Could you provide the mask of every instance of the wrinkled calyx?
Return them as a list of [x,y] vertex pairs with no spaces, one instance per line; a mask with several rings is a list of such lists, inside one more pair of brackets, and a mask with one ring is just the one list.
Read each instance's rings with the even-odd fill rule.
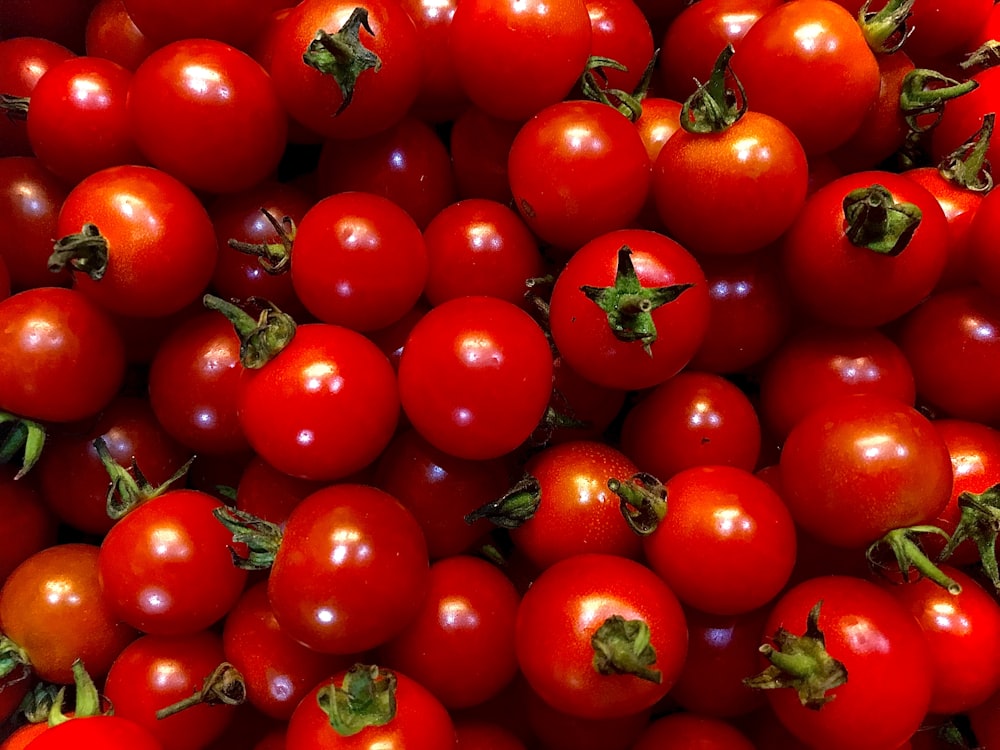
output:
[[81,232],[60,238],[54,245],[54,250],[48,260],[48,269],[52,272],[59,272],[68,265],[72,271],[84,273],[94,281],[98,281],[105,275],[108,266],[109,248],[108,240],[101,234],[99,229],[95,224],[89,223],[83,226]]
[[602,675],[632,675],[640,679],[657,684],[662,683],[662,672],[653,668],[656,662],[656,654],[651,642],[651,633],[648,624],[641,620],[627,620],[619,615],[613,615],[604,621],[592,637],[591,644],[594,651],[593,664],[595,670]]
[[880,548],[887,547],[893,554],[900,577],[905,584],[911,581],[911,571],[915,570],[919,576],[930,580],[955,595],[961,593],[961,585],[944,573],[924,552],[919,543],[919,537],[924,534],[933,534],[941,536],[946,540],[950,539],[949,535],[938,527],[927,525],[921,525],[892,530],[868,548],[867,555],[870,564],[877,569],[883,566],[876,557]]
[[976,545],[984,571],[998,591],[1000,591],[1000,572],[997,561],[996,552],[997,537],[1000,532],[1000,483],[977,494],[964,492],[959,495],[958,503],[961,513],[960,520],[948,543],[939,556],[940,561],[947,560],[962,541],[969,539]]
[[652,534],[666,515],[667,509],[667,491],[665,486],[651,474],[640,472],[625,481],[613,477],[607,481],[608,488],[620,498],[620,510],[625,520],[633,531],[643,537]]
[[278,242],[254,244],[233,239],[226,241],[229,247],[243,253],[257,257],[261,266],[268,274],[275,275],[283,274],[289,270],[296,229],[294,221],[287,215],[279,219],[266,209],[261,207],[260,212],[271,225],[277,234]]
[[683,103],[680,115],[680,125],[687,132],[701,134],[722,132],[740,120],[748,109],[745,91],[739,79],[733,74],[730,63],[735,49],[730,43],[720,54],[715,63],[708,81],[699,85],[695,92]]
[[224,505],[213,508],[213,515],[233,536],[233,544],[244,544],[247,548],[247,554],[243,555],[233,548],[230,550],[234,565],[239,568],[249,570],[262,570],[271,568],[280,546],[283,534],[280,526],[244,511]]
[[907,22],[912,13],[912,8],[915,0],[890,0],[877,12],[870,12],[871,0],[866,0],[858,14],[858,22],[863,34],[871,49],[878,54],[890,54],[901,49],[913,30]]
[[222,313],[233,325],[240,342],[240,359],[243,366],[248,369],[260,369],[281,352],[294,338],[296,327],[294,320],[271,303],[264,300],[253,299],[263,308],[258,318],[254,318],[237,305],[213,295],[208,294],[203,297],[203,305],[208,309]]
[[234,706],[242,704],[246,699],[246,685],[242,674],[231,663],[223,662],[217,667],[205,678],[201,689],[196,691],[192,695],[156,712],[156,719],[164,719],[196,705],[227,705]]
[[868,249],[883,255],[896,256],[905,249],[919,225],[922,217],[922,212],[915,204],[895,201],[890,191],[878,183],[869,187],[852,190],[843,200],[843,210],[847,225],[845,232],[848,239],[855,246]]
[[362,27],[371,37],[375,37],[369,22],[368,10],[357,6],[342,27],[333,35],[320,28],[302,56],[305,64],[324,74],[332,76],[340,89],[342,100],[334,115],[339,115],[349,106],[353,98],[358,78],[367,70],[380,71],[382,62],[378,55],[366,48],[359,37]]
[[341,685],[332,684],[322,687],[316,697],[321,710],[328,715],[331,727],[341,736],[352,736],[371,726],[384,726],[395,718],[397,707],[396,700],[397,678],[394,672],[373,665],[358,664],[346,672]]
[[[904,77],[899,98],[899,106],[909,128],[912,133],[922,133],[931,130],[941,118],[946,102],[970,92],[978,88],[978,82],[972,79],[961,82],[933,70],[920,68],[909,71]],[[928,122],[921,121],[928,116],[934,116]]]

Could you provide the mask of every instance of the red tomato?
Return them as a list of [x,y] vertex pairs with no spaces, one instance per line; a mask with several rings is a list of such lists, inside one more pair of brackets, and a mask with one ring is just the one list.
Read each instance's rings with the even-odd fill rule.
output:
[[137,28],[126,8],[124,0],[98,0],[88,18],[85,31],[86,38],[85,43],[87,55],[108,59],[133,72],[141,63],[157,46]]
[[[1000,69],[988,68],[975,74],[970,78],[978,84],[975,90],[949,101],[932,132],[930,142],[931,159],[938,164],[976,133],[982,127],[984,115],[997,109],[996,102],[1000,92]],[[994,146],[990,145],[987,149],[985,159],[991,162],[996,159]]]
[[[48,39],[35,36],[15,34],[10,35],[2,33],[0,41],[0,92],[16,97],[30,97],[37,83],[50,68],[63,61],[73,57],[74,53],[62,45]],[[0,117],[0,157],[19,156],[30,156],[32,152],[28,138],[26,125],[23,118],[4,117]],[[34,16],[42,16],[35,11]]]
[[[387,0],[366,0],[360,3],[341,0],[306,0],[298,4],[275,32],[274,53],[269,70],[282,103],[292,117],[316,133],[329,138],[357,138],[385,130],[401,120],[417,97],[423,73],[421,38],[408,14],[399,3]],[[354,80],[348,77],[341,81],[304,61],[303,55],[308,52],[311,59],[324,49],[324,43],[315,40],[320,31],[363,49],[350,53],[356,67],[363,67]],[[326,53],[327,63],[314,63],[331,70],[336,64],[335,55]],[[356,8],[362,11],[364,18],[355,13]],[[331,49],[337,42],[327,42]]]
[[668,715],[652,722],[632,747],[632,750],[755,750],[755,746],[740,732],[729,724],[719,719],[686,713]]
[[830,700],[817,708],[804,705],[795,689],[769,689],[765,694],[778,719],[799,739],[818,750],[850,747],[867,750],[898,748],[919,728],[927,712],[932,690],[933,678],[927,646],[922,631],[913,616],[887,592],[871,582],[844,576],[826,576],[805,581],[784,594],[775,604],[764,628],[773,644],[780,645],[781,639],[806,633],[810,611],[821,602],[817,625],[825,641],[825,651],[846,668],[846,683],[819,693]]
[[[60,263],[74,269],[74,287],[111,312],[134,317],[160,317],[180,310],[197,299],[207,287],[216,261],[217,245],[211,222],[204,208],[191,190],[169,174],[150,167],[128,165],[106,169],[89,176],[71,190],[61,208],[57,225]],[[88,226],[95,227],[99,237],[86,230]],[[74,236],[71,246],[65,239]],[[75,236],[86,235],[78,241]]]
[[30,750],[62,750],[68,747],[100,747],[104,750],[165,750],[152,734],[137,723],[122,717],[109,715],[83,718],[66,722],[58,726],[50,727],[27,745]]
[[[59,422],[68,422],[94,416],[111,401],[123,382],[125,371],[124,345],[116,328],[107,314],[80,292],[54,287],[44,287],[25,291],[0,301],[0,408],[22,417]],[[72,387],[67,387],[67,378],[71,376]]]
[[475,0],[457,7],[451,23],[450,43],[454,66],[463,91],[474,104],[491,115],[504,119],[523,122],[544,108],[564,99],[582,74],[592,47],[591,17],[583,0],[527,0]]
[[414,327],[404,347],[399,364],[399,392],[403,409],[416,430],[431,444],[455,457],[476,460],[496,458],[514,450],[532,434],[545,412],[552,389],[553,367],[549,344],[537,323],[525,312],[509,302],[489,297],[474,296],[454,299],[441,304],[426,313]]
[[782,496],[799,527],[828,544],[845,547],[863,547],[877,541],[890,530],[918,524],[936,516],[945,507],[951,494],[952,472],[948,449],[927,418],[903,402],[875,394],[857,394],[836,399],[811,411],[791,430],[780,457]]
[[[544,570],[524,596],[518,612],[515,635],[519,667],[534,691],[557,711],[591,719],[628,717],[654,705],[667,693],[679,675],[686,655],[688,635],[684,614],[670,588],[650,570],[639,563],[613,555],[580,554],[561,561]],[[647,644],[645,648],[637,648],[636,642]]]
[[[550,330],[561,357],[580,375],[609,389],[632,390],[654,386],[677,374],[691,359],[703,340],[708,325],[709,295],[703,272],[695,259],[682,246],[661,234],[646,230],[619,230],[604,234],[581,247],[572,257],[557,277],[550,303]],[[639,299],[630,302],[613,293],[616,284],[629,294],[636,281],[654,307],[650,313]],[[582,287],[593,288],[591,294],[606,289],[603,309]],[[677,294],[671,302],[662,302]]]
[[196,38],[206,38],[225,42],[236,45],[247,45],[261,32],[273,11],[294,4],[288,0],[216,0],[208,7],[194,0],[124,0],[126,10],[140,28],[160,45],[177,40]]
[[324,487],[325,483],[311,481],[289,476],[273,468],[258,456],[254,456],[246,465],[240,477],[236,492],[236,508],[275,524],[283,528],[292,510],[307,496]]
[[[57,520],[44,503],[35,476],[31,474],[15,479],[16,470],[11,466],[0,469],[0,514],[6,521],[0,529],[0,587],[17,566],[34,554],[54,544],[56,540]],[[4,712],[0,711],[0,722]],[[4,689],[0,689],[1,697]]]
[[625,67],[624,71],[605,66],[603,73],[607,80],[606,84],[601,76],[597,76],[600,87],[632,92],[637,88],[653,59],[654,45],[650,24],[643,12],[633,0],[586,0],[586,6],[590,18],[592,35],[591,55],[611,59]]
[[135,71],[128,97],[128,107],[134,137],[140,149],[153,165],[173,175],[192,188],[213,193],[231,192],[255,186],[275,170],[286,146],[287,119],[270,78],[260,65],[246,54],[219,41],[189,38],[168,45],[150,54]]
[[514,733],[500,724],[471,719],[456,721],[457,750],[526,750],[526,747]]

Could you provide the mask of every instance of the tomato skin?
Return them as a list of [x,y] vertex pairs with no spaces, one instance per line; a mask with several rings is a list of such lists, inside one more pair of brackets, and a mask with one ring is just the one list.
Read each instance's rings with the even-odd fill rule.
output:
[[[453,63],[462,89],[474,104],[491,115],[503,119],[523,122],[544,108],[564,99],[583,72],[588,57],[591,53],[592,33],[590,17],[583,0],[532,1],[525,3],[508,0],[476,0],[457,7],[451,23],[450,41]],[[544,75],[523,76],[525,71],[544,71]]]
[[991,191],[984,197],[970,223],[967,236],[967,242],[969,249],[969,265],[976,282],[995,296],[1000,296],[1000,258],[997,253],[991,252],[993,238],[1000,229],[1000,191],[995,194]]
[[134,317],[160,317],[180,310],[197,299],[206,289],[216,262],[217,244],[208,214],[192,191],[169,174],[151,167],[127,165],[104,169],[85,178],[70,191],[60,210],[56,230],[59,237],[79,233],[85,224],[95,224],[108,242],[107,272],[98,282],[81,272],[74,272],[74,287],[111,312]]
[[341,736],[330,724],[329,717],[319,707],[317,693],[327,685],[342,685],[344,672],[340,672],[321,682],[303,698],[290,719],[286,739],[286,747],[304,750],[446,750],[454,747],[456,742],[454,725],[446,709],[431,693],[418,682],[402,673],[394,671],[397,681],[396,701],[397,709],[394,719],[380,727],[370,726],[351,736]]
[[855,18],[832,0],[797,0],[779,6],[761,16],[745,34],[733,59],[733,70],[742,83],[751,109],[777,118],[793,131],[809,156],[825,153],[840,145],[856,131],[879,93],[880,79],[878,64]]
[[[665,142],[653,167],[652,190],[658,214],[669,234],[691,251],[709,254],[738,254],[759,250],[778,239],[793,222],[805,201],[808,179],[806,156],[797,138],[784,123],[765,114],[750,109],[734,124],[719,133],[692,133],[681,129]],[[696,180],[700,190],[689,189]],[[717,220],[724,211],[726,221]]]
[[647,198],[651,176],[651,167],[645,147],[635,126],[614,108],[592,101],[563,101],[542,109],[523,125],[511,145],[508,161],[508,176],[516,207],[527,225],[545,242],[570,251],[602,234],[627,226],[636,219]]
[[[21,292],[0,302],[0,409],[28,418],[57,422],[69,422],[93,416],[111,401],[124,380],[125,368],[124,346],[117,330],[105,312],[78,291],[53,287],[42,287]],[[67,387],[67,373],[72,373],[72,387]]]
[[206,7],[195,0],[165,2],[161,0],[124,0],[125,9],[140,29],[151,37],[159,46],[174,41],[195,38],[206,38],[240,46],[248,44],[262,31],[272,11],[294,4],[289,0],[219,0]]
[[148,634],[179,635],[197,632],[220,620],[238,600],[246,581],[247,571],[234,567],[230,551],[233,536],[213,517],[212,510],[221,504],[209,495],[195,490],[177,489],[147,500],[118,521],[102,541],[100,559],[101,585],[110,607],[125,622]]
[[268,578],[268,596],[275,616],[284,632],[320,653],[351,654],[378,646],[398,634],[417,615],[428,586],[428,557],[423,534],[415,519],[393,496],[371,486],[339,483],[320,490],[306,497],[289,516],[278,553]]
[[582,717],[558,711],[540,698],[533,690],[525,687],[527,706],[523,708],[531,734],[531,742],[537,742],[540,750],[565,750],[570,747],[576,750],[628,750],[641,734],[650,719],[651,709],[646,709],[626,716],[611,718]]
[[[622,71],[611,68],[603,69],[607,79],[606,87],[630,92],[636,89],[654,56],[654,42],[649,22],[640,8],[631,0],[586,0],[586,6],[590,18],[592,35],[591,56],[605,57],[616,61],[625,66],[626,70]],[[600,80],[600,85],[605,86],[604,81]]]
[[458,0],[403,0],[399,2],[413,21],[420,37],[424,54],[422,83],[412,111],[419,118],[431,124],[453,120],[468,104],[468,100],[461,88],[450,50],[450,33],[451,25]]
[[70,721],[58,726],[50,727],[27,745],[26,750],[62,750],[67,747],[100,747],[106,750],[164,750],[162,745],[156,741],[155,737],[135,722],[116,716],[96,716]]
[[[704,275],[696,260],[679,244],[663,235],[647,230],[617,230],[601,235],[577,250],[556,279],[550,303],[550,326],[555,345],[566,362],[580,375],[601,386],[622,390],[634,390],[655,386],[676,374],[689,362],[702,342],[708,326],[709,298]],[[693,284],[676,299],[654,310],[652,314],[658,340],[651,345],[652,355],[646,353],[640,341],[624,342],[615,337],[609,325],[607,314],[579,289],[585,285],[601,287],[613,285],[618,265],[618,251],[624,244],[632,249],[632,262],[641,285],[649,288],[679,284]]]
[[699,466],[679,472],[667,481],[667,514],[652,534],[642,538],[646,562],[670,587],[685,605],[713,614],[740,614],[762,607],[780,592],[790,577],[796,558],[796,534],[792,517],[779,495],[763,481],[744,470],[726,466]]
[[141,63],[157,46],[138,29],[125,7],[124,0],[98,0],[91,11],[85,29],[85,46],[87,55],[110,60],[131,71],[135,70]]
[[[357,138],[383,131],[401,120],[417,97],[423,72],[421,39],[413,22],[400,4],[389,0],[366,0],[359,2],[340,0],[307,0],[295,6],[276,32],[275,50],[269,69],[277,92],[287,112],[296,120],[318,134],[328,138]],[[302,56],[320,28],[333,35],[343,26],[356,6],[367,10],[371,34],[362,29],[360,35],[361,43],[381,59],[379,71],[367,70],[359,76],[352,101],[340,114],[336,114],[344,99],[336,81],[303,63]]]
[[918,729],[927,712],[932,690],[932,674],[926,642],[918,624],[911,614],[888,593],[875,584],[846,576],[826,576],[803,582],[787,592],[774,604],[765,626],[765,633],[774,634],[779,626],[797,635],[804,632],[808,613],[818,601],[823,601],[817,625],[824,635],[827,652],[843,663],[848,672],[848,682],[830,691],[837,698],[817,710],[805,709],[793,689],[766,690],[765,695],[782,724],[801,740],[819,749],[850,747],[869,750],[899,747]]
[[455,725],[457,740],[457,750],[526,750],[524,743],[512,732],[501,724],[472,719],[464,720],[459,719]]
[[[591,719],[606,719],[630,716],[650,707],[665,695],[680,673],[686,655],[688,635],[684,614],[671,590],[650,570],[639,563],[613,555],[583,554],[564,559],[543,571],[523,597],[518,612],[515,634],[517,655],[521,670],[531,687],[547,704],[564,713]],[[642,620],[648,624],[656,660],[652,667],[662,673],[660,685],[629,674],[602,675],[594,668],[591,638],[604,621],[615,614],[627,620]]]
[[632,750],[755,750],[755,746],[741,733],[729,724],[719,719],[686,713],[668,715],[653,721],[632,747]]
[[892,529],[919,524],[939,514],[951,495],[952,473],[948,449],[927,418],[906,404],[875,394],[858,394],[837,399],[811,411],[794,427],[785,442],[780,461],[783,497],[798,526],[823,541],[840,547],[863,547],[877,540]]
[[[828,324],[853,327],[874,327],[897,319],[913,308],[935,288],[947,263],[947,222],[939,204],[927,190],[902,176],[883,171],[868,171],[848,174],[824,186],[810,196],[783,240],[782,265],[796,301],[805,312]],[[877,184],[885,187],[896,202],[912,203],[920,209],[922,217],[911,238],[897,255],[883,255],[864,247],[855,246],[847,238],[843,204],[846,196],[856,189],[867,188]]]
[[[6,521],[0,531],[0,587],[15,568],[34,554],[55,544],[58,521],[43,502],[35,475],[29,474],[15,480],[16,468],[9,466],[0,469],[0,514]],[[0,705],[5,688],[0,690]],[[3,713],[0,709],[0,722],[3,718]]]
[[10,275],[12,289],[18,291],[34,287],[51,286],[69,286],[69,270],[53,273],[48,270],[47,263],[52,247],[59,210],[69,190],[62,181],[46,169],[33,157],[0,157],[0,220],[12,235],[19,238],[18,243],[4,243],[0,248],[0,255]]
[[402,406],[413,427],[431,444],[455,457],[476,460],[494,459],[514,450],[532,434],[544,413],[552,390],[553,364],[548,342],[537,323],[525,312],[511,303],[496,298],[469,296],[446,301],[426,313],[414,327],[404,347],[399,364],[399,389]]
[[[19,97],[29,97],[39,81],[50,68],[63,61],[75,56],[73,52],[57,42],[35,36],[18,36],[0,39],[0,92]],[[0,157],[20,156],[31,157],[32,151],[28,138],[26,122],[4,117],[0,119]]]

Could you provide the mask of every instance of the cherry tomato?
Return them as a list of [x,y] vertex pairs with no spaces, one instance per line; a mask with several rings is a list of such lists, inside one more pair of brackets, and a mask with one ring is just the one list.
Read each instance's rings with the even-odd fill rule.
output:
[[625,70],[618,70],[609,66],[603,69],[603,77],[599,77],[599,83],[604,87],[630,92],[636,89],[653,59],[654,45],[650,24],[642,10],[631,0],[586,0],[586,6],[590,18],[592,35],[591,55],[610,59],[624,66]]
[[468,100],[461,88],[450,48],[450,28],[458,0],[403,0],[401,4],[413,21],[420,36],[423,53],[423,78],[417,98],[413,106],[413,112],[423,120],[434,123],[452,120],[468,105]]
[[100,747],[106,750],[165,750],[152,733],[135,722],[119,716],[108,715],[70,721],[48,729],[26,746],[32,750],[61,750],[67,747]]
[[457,739],[457,750],[526,750],[526,746],[521,741],[518,736],[500,724],[470,719],[456,721],[455,727]]
[[275,524],[283,528],[291,512],[304,498],[323,487],[326,483],[311,481],[289,476],[275,469],[258,456],[254,456],[247,464],[240,477],[236,492],[236,508]]
[[755,750],[755,746],[741,732],[722,720],[688,713],[670,715],[653,721],[632,747],[632,750]]
[[91,11],[87,21],[85,47],[88,55],[110,60],[133,72],[139,65],[157,46],[139,30],[126,9],[124,0],[98,0]]
[[[61,44],[38,36],[2,33],[0,41],[0,92],[17,97],[29,97],[40,79],[53,66],[74,56],[73,52]],[[0,157],[19,156],[30,156],[32,152],[28,138],[26,124],[22,119],[5,117],[0,117]]]
[[138,27],[155,40],[158,45],[183,39],[202,38],[218,40],[239,46],[248,44],[262,31],[272,11],[292,4],[291,0],[220,0],[207,7],[193,0],[176,1],[154,0],[124,0],[125,8]]
[[10,275],[12,289],[16,291],[43,286],[68,286],[70,281],[68,269],[53,274],[48,268],[59,210],[68,192],[63,182],[43,167],[37,159],[32,157],[11,157],[0,159],[0,220],[19,241],[0,245],[0,255]]
[[[44,503],[34,474],[30,474],[15,479],[15,470],[11,467],[0,468],[0,516],[7,520],[0,531],[0,586],[17,566],[34,554],[54,544],[56,540],[57,520]],[[4,691],[0,688],[0,697]]]

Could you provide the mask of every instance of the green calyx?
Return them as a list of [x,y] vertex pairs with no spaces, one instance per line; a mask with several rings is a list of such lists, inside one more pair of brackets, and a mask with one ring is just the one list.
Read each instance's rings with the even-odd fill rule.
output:
[[204,295],[203,304],[207,309],[220,312],[232,323],[240,342],[240,359],[243,366],[248,369],[260,369],[283,350],[294,338],[296,327],[294,320],[271,303],[263,300],[252,300],[261,304],[263,308],[258,318],[254,318],[237,305],[212,295]]
[[915,204],[896,202],[889,191],[883,185],[875,184],[867,188],[861,188],[850,192],[843,201],[843,210],[847,225],[845,232],[848,239],[853,245],[887,256],[896,256],[904,250],[918,227],[923,213]]
[[41,456],[46,437],[45,429],[40,423],[5,412],[0,412],[0,464],[6,464],[19,459],[21,466],[14,478],[19,479],[26,475],[36,464]]
[[657,56],[655,52],[634,92],[629,92],[609,87],[606,69],[627,72],[628,68],[620,62],[607,57],[591,56],[588,60],[580,80],[581,93],[585,99],[598,102],[614,108],[633,122],[638,120],[642,113],[642,101],[648,91],[655,65]]
[[534,516],[541,502],[541,486],[537,479],[530,475],[526,475],[500,498],[485,504],[465,516],[464,519],[467,524],[472,524],[481,519],[487,519],[500,528],[513,529],[519,527]]
[[342,27],[333,35],[320,28],[302,56],[304,63],[324,74],[332,76],[340,89],[342,101],[334,115],[339,115],[349,106],[352,101],[358,78],[367,70],[379,71],[382,64],[381,58],[362,44],[360,37],[361,28],[374,37],[369,21],[368,10],[357,6]]
[[81,661],[78,659],[72,663],[72,671],[74,679],[75,693],[73,716],[69,717],[64,712],[66,686],[59,689],[51,706],[48,716],[48,724],[52,727],[70,720],[104,715],[102,700],[95,684]]
[[194,456],[164,482],[158,486],[152,485],[140,469],[134,457],[132,457],[130,470],[122,467],[111,454],[106,442],[101,436],[94,440],[93,445],[110,479],[106,500],[106,508],[109,517],[114,520],[120,519],[140,504],[164,493],[176,482],[185,476],[194,460]]
[[878,551],[884,546],[892,552],[901,577],[904,583],[909,583],[911,579],[911,571],[915,570],[920,577],[929,579],[955,596],[961,592],[961,586],[953,579],[947,575],[923,552],[918,540],[920,535],[930,533],[950,539],[947,533],[937,527],[926,525],[921,525],[893,530],[871,545],[867,551],[868,561],[876,568],[880,567],[877,557]]
[[234,565],[239,568],[249,570],[262,570],[271,568],[280,546],[283,533],[279,526],[244,511],[222,505],[212,510],[215,518],[232,533],[234,544],[245,544],[248,549],[247,555],[242,555],[234,549],[230,549]]
[[847,667],[827,653],[825,646],[825,638],[818,625],[822,601],[818,601],[808,614],[806,632],[800,637],[780,627],[773,638],[774,645],[764,643],[759,650],[772,664],[760,674],[743,680],[745,685],[756,689],[768,689],[791,688],[797,691],[801,704],[807,708],[817,710],[837,697],[829,692],[846,683],[848,679]]
[[676,284],[663,287],[644,288],[637,276],[631,257],[632,250],[626,245],[618,250],[616,275],[614,285],[607,287],[584,286],[580,287],[585,296],[601,308],[607,315],[609,325],[614,336],[623,342],[640,342],[647,354],[652,356],[651,345],[657,341],[657,333],[652,314],[654,310],[675,300],[694,284]]
[[652,534],[666,515],[667,509],[667,491],[665,486],[655,477],[647,473],[637,473],[624,482],[614,477],[607,481],[608,488],[620,498],[620,510],[625,520],[633,531],[643,537]]
[[986,159],[995,122],[995,113],[984,114],[982,127],[967,141],[946,157],[937,167],[944,178],[966,190],[979,193],[988,193],[994,185],[989,163]]
[[593,664],[595,670],[602,675],[632,675],[640,679],[657,684],[662,683],[662,673],[652,667],[656,662],[656,654],[651,642],[651,633],[648,624],[641,620],[627,620],[618,615],[613,615],[605,620],[592,637],[591,644],[594,651]]
[[48,269],[52,272],[59,272],[68,265],[72,271],[84,273],[94,281],[99,281],[107,271],[109,252],[108,242],[95,224],[88,223],[83,226],[80,233],[68,235],[56,241],[53,252],[48,259]]
[[939,556],[939,561],[946,561],[962,542],[969,539],[976,545],[984,571],[996,589],[1000,592],[1000,575],[996,554],[997,537],[1000,532],[1000,483],[977,494],[964,492],[959,495],[958,504],[961,511],[960,520],[948,543]]
[[288,216],[284,216],[280,221],[265,208],[260,208],[261,212],[274,229],[278,239],[278,243],[268,243],[254,244],[231,239],[227,243],[229,247],[242,253],[257,257],[260,265],[268,274],[277,275],[287,272],[290,267],[291,256],[296,230],[294,221]]
[[866,0],[858,14],[858,22],[863,34],[871,49],[878,54],[890,54],[901,49],[913,30],[907,23],[915,0],[890,0],[877,12],[869,12],[872,0]]
[[[743,86],[733,73],[730,64],[735,48],[730,44],[719,54],[707,83],[699,84],[695,92],[683,103],[680,115],[680,125],[686,132],[699,134],[716,133],[724,131],[741,119],[747,110],[747,101]],[[730,80],[735,88],[730,88]]]
[[246,688],[245,681],[241,673],[231,664],[224,661],[205,678],[201,690],[195,691],[192,695],[156,712],[156,717],[159,721],[196,705],[226,705],[235,706],[244,703],[246,699]]
[[18,669],[22,667],[30,667],[30,661],[26,652],[17,644],[5,635],[0,634],[0,679],[5,678],[14,673]]
[[358,664],[351,668],[344,677],[341,685],[326,685],[318,691],[317,700],[322,711],[328,715],[331,727],[340,735],[346,737],[356,735],[368,727],[384,726],[395,718],[397,708],[396,699],[397,679],[395,673],[377,666]]
[[[912,134],[930,131],[938,122],[948,101],[975,90],[979,84],[974,80],[959,81],[929,69],[915,69],[907,73],[904,77],[899,100],[899,107]],[[935,118],[928,123],[921,124],[919,119],[931,115]]]

